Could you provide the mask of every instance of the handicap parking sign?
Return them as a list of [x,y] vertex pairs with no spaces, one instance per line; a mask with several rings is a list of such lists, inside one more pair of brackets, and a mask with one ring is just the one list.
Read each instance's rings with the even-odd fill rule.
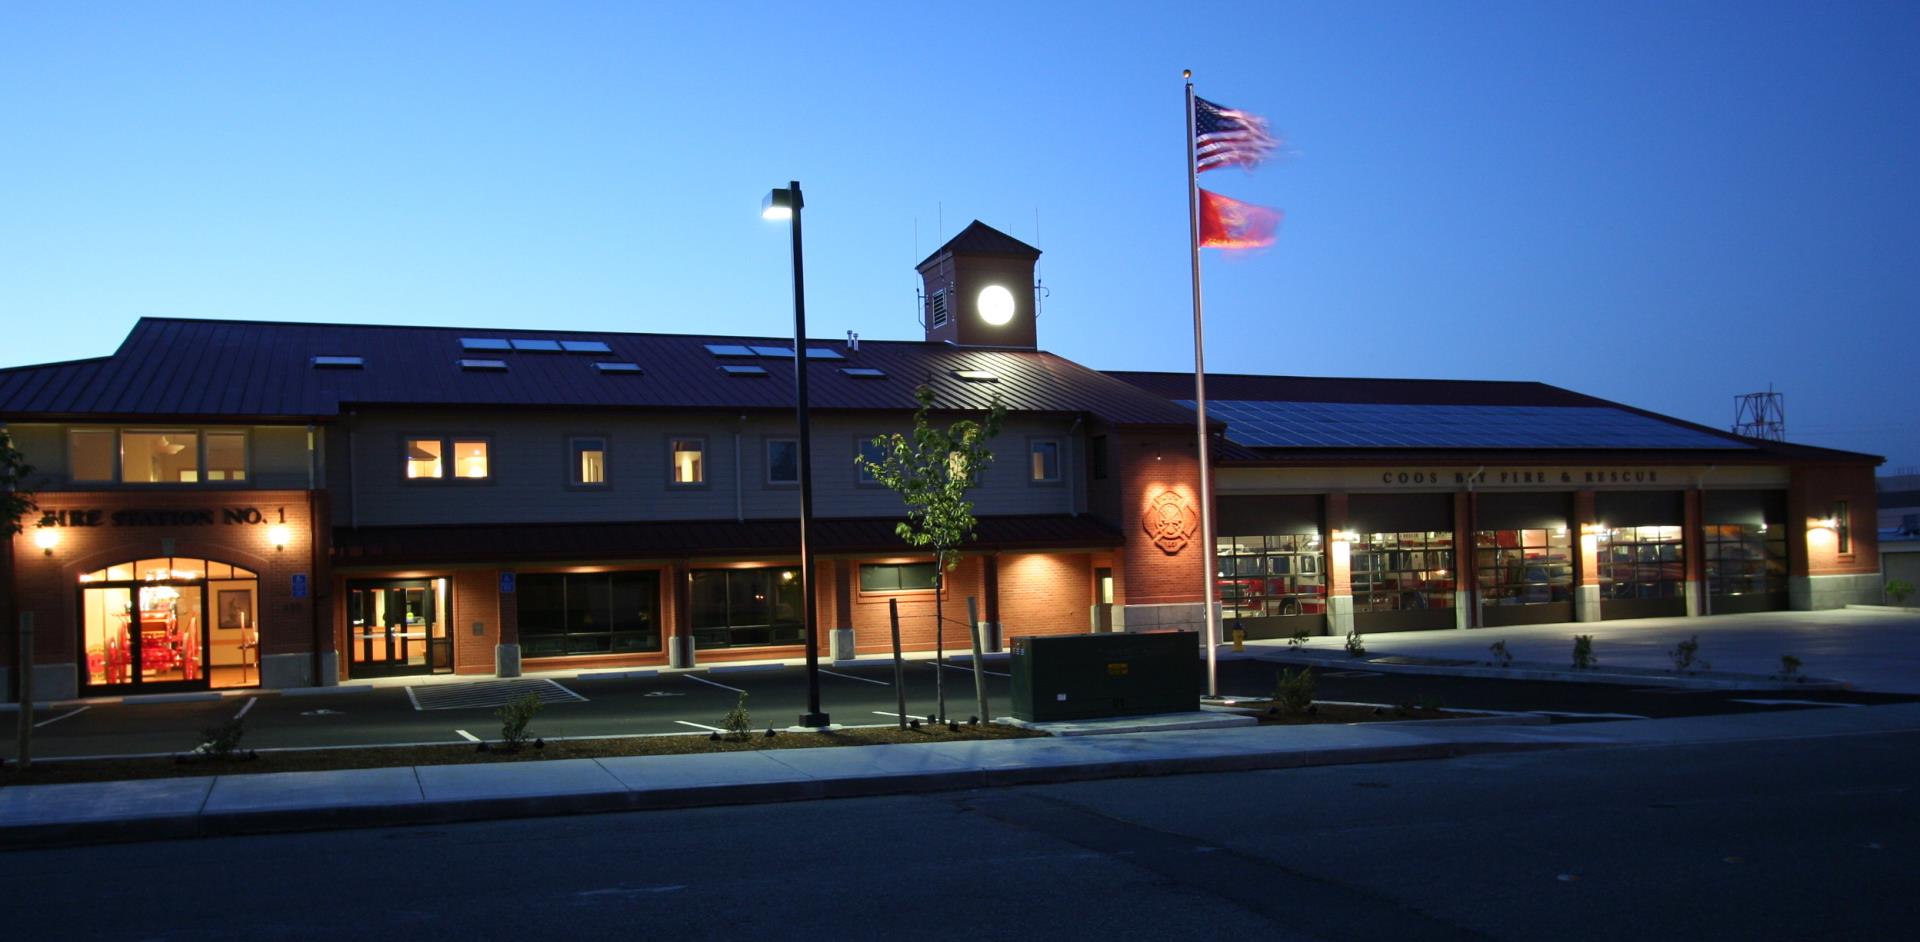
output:
[[291,576],[291,594],[294,599],[305,599],[308,595],[308,576],[303,573],[296,573]]
[[499,592],[502,594],[511,594],[515,593],[515,573],[511,571],[501,571],[499,578]]

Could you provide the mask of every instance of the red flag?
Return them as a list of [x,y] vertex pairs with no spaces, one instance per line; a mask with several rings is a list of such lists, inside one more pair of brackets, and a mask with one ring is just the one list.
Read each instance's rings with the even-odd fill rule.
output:
[[1275,240],[1275,232],[1283,217],[1282,211],[1237,201],[1200,188],[1200,246],[1228,249],[1242,249],[1270,246]]

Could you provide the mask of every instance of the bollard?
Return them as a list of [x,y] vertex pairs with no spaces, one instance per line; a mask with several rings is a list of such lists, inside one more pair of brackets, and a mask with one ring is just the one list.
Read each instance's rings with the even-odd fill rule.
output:
[[1232,635],[1233,651],[1240,652],[1244,650],[1244,643],[1245,633],[1244,629],[1236,628],[1232,630]]
[[27,611],[19,614],[19,653],[18,664],[20,681],[17,742],[17,759],[20,770],[24,772],[31,768],[31,736],[34,724],[33,693],[33,657],[34,613]]

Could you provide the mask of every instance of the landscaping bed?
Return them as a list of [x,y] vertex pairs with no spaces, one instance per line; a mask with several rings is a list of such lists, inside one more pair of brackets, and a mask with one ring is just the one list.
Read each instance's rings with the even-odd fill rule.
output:
[[300,771],[318,771],[430,765],[543,761],[561,759],[693,754],[781,749],[1026,738],[1045,734],[996,724],[960,725],[956,731],[930,725],[904,731],[894,727],[861,727],[822,732],[781,732],[771,738],[759,731],[742,740],[710,739],[707,734],[659,735],[546,741],[541,749],[530,744],[510,753],[493,744],[484,753],[472,744],[369,747],[267,751],[228,758],[197,757],[184,761],[171,756],[118,759],[38,759],[24,774],[11,759],[0,771],[0,789],[8,786]]

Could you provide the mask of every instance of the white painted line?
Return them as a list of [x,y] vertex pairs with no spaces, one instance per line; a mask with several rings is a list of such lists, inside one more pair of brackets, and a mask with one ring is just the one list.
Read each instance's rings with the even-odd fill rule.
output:
[[847,674],[840,673],[822,668],[819,673],[851,680],[859,681],[877,685],[887,686],[891,686],[891,683]]
[[34,728],[39,728],[86,711],[91,708],[88,706],[82,706],[68,712],[37,722],[33,724]]
[[421,711],[422,709],[413,688],[411,686],[404,688],[413,707],[417,711]]
[[1651,719],[1647,716],[1627,713],[1599,712],[1577,712],[1537,710],[1529,712],[1533,715],[1540,715],[1554,717],[1604,719],[1625,719],[1642,720]]
[[589,702],[587,698],[579,694],[575,691],[549,678],[547,682],[568,695],[576,698],[580,702]]
[[1794,699],[1752,699],[1730,698],[1728,702],[1755,705],[1768,705],[1810,706],[1858,708],[1865,705],[1854,703],[1804,700]]
[[676,720],[675,723],[703,730],[714,732],[728,732],[721,728],[683,720]]
[[[928,662],[922,662],[931,667],[943,667],[968,673],[972,673],[972,667],[959,665],[948,663],[938,665]],[[982,673],[995,676],[1011,678],[1009,673],[998,672],[982,668]]]
[[457,729],[453,731],[467,741],[477,743],[481,742],[480,738],[475,736],[467,731],[462,729]]
[[736,673],[775,670],[785,669],[785,664],[773,663],[775,664],[752,664],[728,666],[717,666],[710,668],[709,672],[717,674],[722,673]]
[[1323,675],[1329,678],[1371,678],[1383,676],[1381,672],[1374,671],[1354,670],[1346,670],[1342,671],[1330,672]]
[[246,702],[233,718],[237,721],[243,719],[246,714],[254,707],[257,702],[258,697],[249,697]]
[[747,693],[744,690],[715,682],[701,677],[690,674],[681,675],[686,679],[738,693]]

